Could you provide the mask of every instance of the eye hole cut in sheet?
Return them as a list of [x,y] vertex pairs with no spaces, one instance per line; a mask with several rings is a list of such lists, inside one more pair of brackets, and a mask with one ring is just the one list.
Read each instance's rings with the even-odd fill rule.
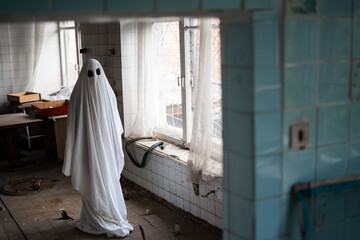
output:
[[119,179],[124,166],[124,156],[122,148],[121,136],[123,129],[117,107],[117,103],[115,95],[107,79],[100,63],[94,59],[89,59],[84,64],[70,99],[67,122],[67,137],[66,141],[64,163],[62,171],[66,176],[71,176],[71,181],[74,189],[80,193],[82,197],[82,209],[80,219],[76,227],[85,232],[92,234],[106,234],[110,237],[125,237],[134,229],[127,220],[127,213],[125,204]]

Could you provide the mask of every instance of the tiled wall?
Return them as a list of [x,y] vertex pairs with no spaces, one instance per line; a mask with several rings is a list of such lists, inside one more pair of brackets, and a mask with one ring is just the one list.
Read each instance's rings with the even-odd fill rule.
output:
[[[355,0],[337,1],[324,0],[296,1],[288,0],[284,2],[286,9],[283,23],[280,11],[252,12],[252,19],[244,23],[227,23],[223,25],[222,32],[223,46],[224,144],[225,148],[224,225],[226,239],[301,239],[294,200],[290,192],[292,185],[299,182],[319,180],[356,174],[360,174],[360,141],[359,137],[360,115],[358,87],[358,64],[360,41],[358,32],[360,28],[359,13],[360,2]],[[360,216],[355,205],[360,203],[360,195],[355,190],[341,194],[331,194],[315,198],[312,215],[314,219],[316,239],[359,239],[360,235],[356,226],[360,221]],[[311,126],[311,146],[304,150],[290,150],[289,145],[289,130],[294,118],[305,115]]]
[[[198,217],[219,228],[223,227],[222,185],[221,181],[215,180],[208,183],[202,182],[200,184],[200,195],[196,196],[194,193],[192,184],[187,181],[186,178],[187,167],[185,162],[178,161],[155,153],[148,156],[147,163],[144,168],[138,168],[131,162],[126,153],[125,154],[125,166],[122,175],[144,188],[177,207]],[[141,148],[135,147],[135,155],[139,162],[146,151]],[[206,197],[202,196],[215,189],[215,194],[210,194]]]
[[8,24],[7,23],[3,23],[1,24],[0,25],[0,50],[1,54],[0,63],[0,113],[3,112],[7,112],[8,110],[6,104],[7,100],[6,96],[7,94],[12,92],[13,91],[12,84],[12,76],[10,59],[9,36]]
[[83,62],[90,58],[97,59],[101,64],[104,70],[108,80],[114,91],[117,97],[118,103],[118,107],[123,123],[123,112],[122,91],[121,60],[120,37],[120,23],[115,23],[93,24],[85,23],[80,25],[81,27],[81,39],[82,47],[87,49],[86,53],[82,54]]

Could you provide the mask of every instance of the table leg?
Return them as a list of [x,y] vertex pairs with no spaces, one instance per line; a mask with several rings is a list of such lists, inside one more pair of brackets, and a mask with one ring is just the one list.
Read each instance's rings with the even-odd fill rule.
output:
[[12,172],[14,169],[15,165],[19,163],[20,159],[20,155],[18,137],[18,132],[16,128],[9,128],[11,129],[6,129],[6,141],[8,156],[9,166]]

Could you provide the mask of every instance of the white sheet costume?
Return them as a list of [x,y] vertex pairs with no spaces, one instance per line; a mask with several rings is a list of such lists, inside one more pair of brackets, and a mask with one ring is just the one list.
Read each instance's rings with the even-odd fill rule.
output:
[[71,96],[67,121],[67,136],[64,163],[62,171],[66,176],[71,176],[72,185],[82,196],[82,200],[83,204],[80,219],[76,226],[82,231],[93,234],[106,234],[109,236],[123,237],[128,235],[134,228],[127,222],[127,213],[121,187],[119,180],[124,164],[124,155],[122,149],[121,135],[123,130],[117,107],[117,103],[115,95],[105,75],[101,65],[97,60],[91,59],[85,62]]

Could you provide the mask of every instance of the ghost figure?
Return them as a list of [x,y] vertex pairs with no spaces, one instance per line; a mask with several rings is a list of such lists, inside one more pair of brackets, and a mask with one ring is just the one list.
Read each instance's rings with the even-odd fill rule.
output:
[[62,172],[67,176],[71,176],[71,181],[74,189],[80,193],[82,197],[82,207],[80,219],[76,227],[85,232],[92,234],[106,234],[110,237],[123,237],[128,235],[134,228],[127,222],[127,213],[125,204],[119,179],[124,165],[124,155],[122,149],[121,135],[123,130],[117,107],[117,103],[115,95],[107,80],[101,65],[97,60],[91,59],[85,62],[71,96],[69,106],[67,122],[67,135],[64,162]]

